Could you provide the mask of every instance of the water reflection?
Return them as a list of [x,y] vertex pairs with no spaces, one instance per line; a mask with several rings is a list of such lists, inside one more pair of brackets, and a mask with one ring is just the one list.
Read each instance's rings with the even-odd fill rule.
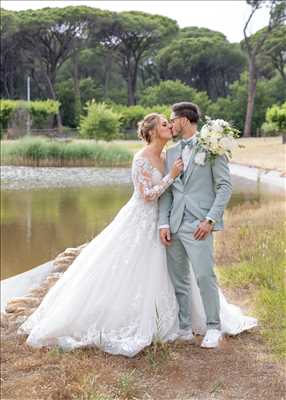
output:
[[84,188],[46,189],[26,191],[6,191],[2,192],[1,239],[1,279],[18,274],[53,258],[61,251],[67,247],[77,246],[91,239],[111,221],[119,209],[127,202],[131,192],[131,187],[126,185],[120,186],[115,186]]
[[[131,184],[118,184],[111,186],[42,189],[24,190],[6,190],[2,191],[1,224],[1,279],[16,275],[53,258],[61,251],[68,247],[77,246],[91,239],[107,225],[114,217],[118,211],[128,200],[132,191]],[[246,201],[255,201],[264,202],[273,199],[277,196],[263,190],[251,181],[240,178],[233,178],[234,190],[229,208]]]

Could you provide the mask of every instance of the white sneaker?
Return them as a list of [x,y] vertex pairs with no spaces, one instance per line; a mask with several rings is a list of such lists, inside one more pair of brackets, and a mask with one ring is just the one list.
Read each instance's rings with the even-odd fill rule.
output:
[[194,340],[194,336],[192,330],[193,329],[180,329],[178,333],[178,340],[185,341],[192,341]]
[[204,348],[215,348],[219,346],[219,343],[223,336],[221,331],[217,329],[209,329],[206,334],[201,344],[201,347]]

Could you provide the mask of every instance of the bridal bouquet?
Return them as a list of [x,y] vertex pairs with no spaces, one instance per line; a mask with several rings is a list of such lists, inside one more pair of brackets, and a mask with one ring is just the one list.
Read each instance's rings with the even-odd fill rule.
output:
[[200,165],[204,165],[206,160],[213,162],[218,155],[222,156],[223,155],[227,156],[229,160],[232,156],[232,151],[237,145],[235,140],[239,135],[239,131],[231,126],[231,124],[221,119],[212,120],[212,119],[206,116],[206,124],[202,127],[200,132],[197,135],[197,153],[195,159],[195,163]]

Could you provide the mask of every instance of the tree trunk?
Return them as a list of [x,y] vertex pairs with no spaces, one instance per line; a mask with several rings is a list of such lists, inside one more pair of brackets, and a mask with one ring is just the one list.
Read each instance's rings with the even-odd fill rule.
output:
[[108,51],[105,57],[105,63],[104,82],[104,99],[107,99],[108,97],[109,91],[109,87],[110,75],[112,63],[112,56],[110,51]]
[[282,144],[286,144],[286,133],[283,133],[282,136]]
[[286,76],[284,68],[284,66],[283,66],[277,70],[279,71],[279,72],[281,76],[285,83],[286,83]]
[[4,96],[9,99],[10,99],[10,92],[8,86],[8,82],[7,75],[5,74],[3,74],[4,80],[3,78],[4,82],[4,94],[5,92]]
[[136,96],[137,90],[137,68],[136,66],[136,71],[134,71],[134,73],[132,81],[132,90],[133,94],[134,104],[135,106],[137,103],[137,94]]
[[256,93],[257,78],[257,74],[255,62],[255,56],[254,56],[250,58],[249,63],[249,68],[248,89],[248,95],[247,108],[244,128],[244,132],[243,136],[246,137],[251,137],[252,129],[252,122],[254,109],[254,105]]
[[131,106],[136,104],[135,97],[134,89],[134,85],[133,80],[132,73],[129,69],[128,71],[127,79],[128,91],[128,106]]
[[81,110],[81,98],[80,87],[79,70],[78,49],[75,49],[75,50],[72,55],[73,67],[73,81],[74,87],[75,103],[74,107],[75,117],[75,121],[77,127],[79,125]]
[[[46,78],[50,91],[52,99],[56,101],[57,100],[56,95],[54,88],[54,86],[55,78],[50,78],[47,72],[44,72]],[[61,119],[60,110],[56,115],[57,125],[59,133],[62,133],[63,131],[62,121]]]
[[138,65],[138,61],[135,59],[133,64],[130,59],[127,64],[128,66],[127,73],[128,93],[128,104],[129,106],[134,105],[136,105],[136,99],[137,83]]

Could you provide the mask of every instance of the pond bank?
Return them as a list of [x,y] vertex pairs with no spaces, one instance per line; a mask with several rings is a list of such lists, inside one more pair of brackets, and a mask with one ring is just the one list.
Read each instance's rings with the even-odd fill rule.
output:
[[244,165],[236,163],[230,163],[230,171],[233,176],[235,176],[248,179],[249,180],[257,182],[267,187],[271,191],[275,191],[279,190],[286,191],[286,177],[279,172],[275,170],[271,170]]
[[[1,175],[2,189],[14,190],[19,189],[47,188],[58,187],[71,187],[94,186],[105,184],[131,184],[131,174],[130,167],[126,168],[70,167],[31,167],[1,166]],[[286,176],[281,176],[280,172],[272,170],[267,170],[249,166],[234,163],[230,163],[231,176],[247,179],[251,181],[259,182],[266,188],[271,191],[286,191]]]
[[113,168],[79,167],[74,168],[58,167],[30,167],[2,166],[1,171],[1,175],[2,189],[13,190],[20,190],[42,188],[77,187],[87,186],[90,187],[103,185],[126,184],[131,184],[131,179],[130,168]]

